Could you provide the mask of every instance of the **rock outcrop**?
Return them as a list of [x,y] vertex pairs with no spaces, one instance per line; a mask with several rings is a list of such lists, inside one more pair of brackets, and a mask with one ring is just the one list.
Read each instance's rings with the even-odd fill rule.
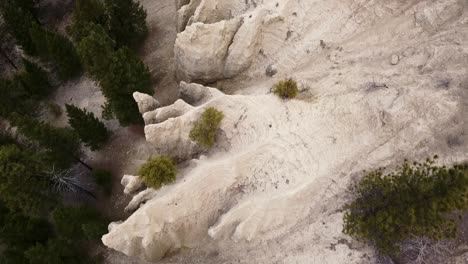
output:
[[128,195],[130,195],[140,190],[144,187],[144,183],[139,176],[125,175],[124,175],[121,180],[121,183],[124,187],[124,193]]
[[[342,208],[351,198],[346,190],[351,182],[361,176],[363,170],[398,164],[404,159],[422,159],[437,154],[446,162],[468,160],[468,124],[466,117],[468,109],[468,4],[465,0],[371,1],[332,0],[308,1],[231,1],[248,8],[232,16],[216,10],[216,3],[227,6],[228,0],[178,1],[186,10],[187,22],[176,42],[175,53],[181,80],[206,82],[219,81],[238,86],[231,95],[201,85],[181,82],[180,99],[172,105],[144,113],[146,138],[155,145],[161,154],[173,156],[189,165],[179,172],[177,182],[159,191],[146,190],[135,197],[128,210],[137,210],[123,223],[117,224],[102,238],[104,245],[129,255],[154,261],[170,254],[172,263],[318,263],[343,264],[373,263],[375,254],[372,248],[357,242],[342,233]],[[196,158],[204,150],[189,139],[188,134],[195,121],[207,107],[215,107],[225,114],[215,145],[203,158]],[[295,100],[281,100],[269,92],[275,81],[291,76],[301,84],[301,94]],[[265,68],[275,64],[275,74],[265,77]],[[398,63],[391,64],[392,55],[398,55]],[[209,7],[213,14],[203,10],[200,6]]]
[[134,92],[133,95],[134,100],[137,102],[139,110],[141,114],[154,110],[159,107],[160,107],[160,103],[155,99],[152,96],[138,92]]

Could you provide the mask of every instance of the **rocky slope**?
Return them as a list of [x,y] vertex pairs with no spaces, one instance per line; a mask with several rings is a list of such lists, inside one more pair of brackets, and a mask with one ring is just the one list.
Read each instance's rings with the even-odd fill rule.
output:
[[[145,137],[156,146],[158,153],[189,161],[180,171],[175,184],[137,194],[128,209],[137,211],[123,223],[115,224],[103,240],[105,245],[129,255],[149,260],[157,260],[176,252],[169,261],[182,263],[370,263],[374,256],[373,250],[342,235],[342,207],[349,199],[348,184],[361,175],[362,170],[398,164],[405,158],[420,159],[438,153],[444,162],[468,160],[468,3],[464,0],[280,0],[276,1],[246,0],[179,0],[174,2],[178,14],[177,27],[179,31],[174,46],[175,66],[180,80],[179,99],[174,104],[154,110],[155,102],[138,99],[146,124]],[[225,114],[215,147],[208,153],[189,140],[188,135],[193,124],[206,107],[216,107]],[[284,77],[292,77],[301,83],[301,93],[297,99],[283,101],[270,94],[272,84]],[[215,85],[223,91],[196,84],[190,82]],[[133,182],[127,176],[124,183]]]

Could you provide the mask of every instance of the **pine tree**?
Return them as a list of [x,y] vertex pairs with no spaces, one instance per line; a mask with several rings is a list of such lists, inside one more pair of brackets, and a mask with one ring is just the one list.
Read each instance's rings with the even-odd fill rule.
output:
[[139,2],[132,0],[105,0],[106,12],[108,15],[108,20],[107,25],[109,26],[108,30],[110,35],[116,42],[119,47],[127,46],[129,47],[133,47],[140,43],[147,33],[146,18],[147,14]]
[[121,125],[141,124],[143,121],[137,105],[132,96],[133,92],[139,91],[143,93],[152,94],[150,74],[147,68],[132,51],[127,48],[120,48],[113,56],[107,72],[105,76],[100,82],[103,93],[107,100],[107,105],[110,110],[117,118]]
[[423,237],[435,240],[454,238],[457,233],[457,218],[462,211],[468,209],[468,165],[456,165],[452,167],[436,166],[433,160],[428,159],[423,163],[412,163],[404,162],[403,166],[393,173],[385,174],[383,169],[370,172],[357,184],[352,188],[356,197],[352,203],[346,206],[348,210],[344,216],[344,232],[357,238],[369,241],[380,251],[385,254],[392,254],[398,252],[400,243],[415,237]]
[[21,149],[16,145],[5,145],[0,147],[0,194],[1,200],[9,209],[21,211],[26,214],[37,214],[41,212],[48,201],[47,188],[46,182],[41,175],[44,168],[43,158],[38,154]]
[[57,33],[49,31],[40,27],[38,24],[33,24],[30,34],[38,55],[44,60],[53,62],[57,68],[59,76],[62,80],[67,80],[75,77],[81,73],[81,64],[75,48],[71,42],[65,37]]
[[93,113],[78,108],[72,105],[67,104],[66,108],[69,120],[68,121],[70,125],[77,133],[84,144],[89,147],[94,151],[99,149],[105,144],[109,137],[109,132],[101,121],[95,117]]
[[67,29],[70,34],[74,40],[78,43],[85,37],[88,35],[88,30],[85,28],[92,24],[101,26],[105,26],[107,20],[105,12],[105,8],[104,3],[100,0],[77,0],[75,8],[73,11],[72,22],[69,28]]
[[32,96],[44,97],[50,94],[52,90],[52,87],[50,83],[46,72],[38,65],[26,59],[23,59],[24,69],[25,67],[25,72],[21,76],[22,81],[25,85],[26,91]]
[[86,32],[86,37],[82,38],[77,47],[77,50],[84,67],[91,76],[98,80],[103,79],[107,72],[114,52],[113,48],[114,44],[103,28],[99,25],[91,23],[86,25],[82,30]]
[[63,169],[68,168],[75,160],[90,168],[79,159],[79,138],[73,130],[69,128],[56,128],[44,123],[25,116],[14,115],[11,120],[13,125],[17,126],[20,133],[30,140],[37,143],[49,152],[50,162],[54,163],[55,167]]
[[32,40],[29,32],[32,25],[35,24],[33,14],[30,13],[30,11],[26,10],[20,5],[21,1],[5,0],[0,2],[0,14],[2,19],[11,35],[17,40],[18,44],[22,47],[24,51],[30,55],[35,55],[36,53],[34,42]]

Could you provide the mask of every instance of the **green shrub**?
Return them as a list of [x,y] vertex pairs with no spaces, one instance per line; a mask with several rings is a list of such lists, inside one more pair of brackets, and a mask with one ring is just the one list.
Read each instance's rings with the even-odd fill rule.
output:
[[298,85],[296,81],[292,79],[288,79],[286,80],[282,80],[278,82],[275,86],[273,90],[273,93],[283,99],[291,99],[296,97],[299,92]]
[[201,145],[209,148],[213,146],[215,142],[216,138],[216,133],[219,128],[222,121],[224,117],[223,113],[214,108],[210,107],[204,111],[200,118],[195,124],[189,135],[190,139],[197,142]]
[[348,211],[344,215],[344,232],[358,239],[369,241],[380,251],[385,254],[391,254],[399,252],[399,244],[411,238],[418,237],[425,237],[435,240],[454,238],[457,233],[457,218],[462,210],[466,210],[468,206],[468,165],[457,165],[449,167],[435,165],[433,160],[429,159],[422,163],[416,163],[411,164],[405,161],[400,169],[392,173],[385,174],[383,169],[369,172],[361,181],[352,188],[356,199],[347,206]]
[[138,172],[138,174],[143,180],[147,186],[155,189],[159,189],[162,185],[174,182],[176,178],[176,168],[174,162],[171,158],[163,156],[159,156],[155,158],[151,158],[144,164],[142,166]]
[[96,183],[97,184],[103,189],[106,195],[110,195],[112,192],[112,174],[108,171],[100,169],[97,169],[93,170],[93,177]]

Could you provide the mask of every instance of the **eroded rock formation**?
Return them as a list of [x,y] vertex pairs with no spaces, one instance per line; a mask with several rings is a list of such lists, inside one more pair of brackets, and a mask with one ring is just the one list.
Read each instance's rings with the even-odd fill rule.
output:
[[[175,48],[175,54],[181,79],[189,81],[210,82],[226,78],[246,86],[236,88],[236,95],[227,95],[213,88],[182,82],[180,86],[180,99],[172,105],[144,113],[146,138],[156,146],[161,154],[173,156],[180,160],[191,160],[189,168],[180,171],[177,182],[158,191],[148,190],[136,196],[130,207],[136,212],[122,223],[114,225],[111,231],[103,237],[104,244],[125,254],[155,261],[173,252],[180,251],[172,260],[181,263],[221,263],[234,260],[243,263],[369,263],[374,256],[372,249],[342,234],[342,207],[350,198],[346,189],[352,180],[362,175],[362,170],[397,164],[405,158],[420,159],[437,153],[445,162],[466,160],[468,143],[467,102],[468,98],[468,4],[465,0],[405,1],[394,0],[348,1],[336,0],[304,1],[282,0],[270,2],[255,1],[189,0],[178,2],[185,15]],[[215,107],[225,114],[215,147],[202,158],[196,157],[206,151],[187,138],[193,123],[207,107]],[[274,82],[286,77],[292,77],[301,83],[301,93],[296,100],[280,100],[269,92]],[[265,70],[274,63],[277,73],[272,77],[265,77]],[[231,4],[240,7],[230,14],[224,9]]]

